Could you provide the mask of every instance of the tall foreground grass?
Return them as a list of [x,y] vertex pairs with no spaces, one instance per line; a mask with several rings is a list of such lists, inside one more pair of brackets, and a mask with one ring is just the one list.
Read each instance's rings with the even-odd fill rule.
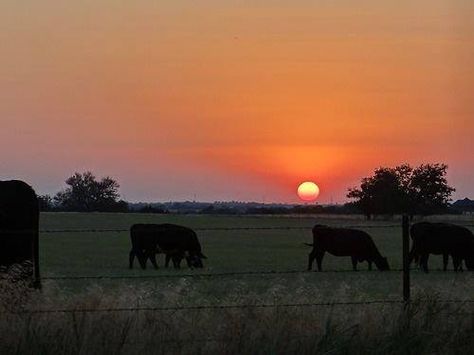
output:
[[[210,300],[208,295],[201,297],[185,279],[172,284],[164,284],[160,290],[148,285],[105,288],[95,284],[78,293],[67,292],[53,283],[47,283],[42,291],[34,291],[19,282],[2,282],[0,301],[0,354],[9,354],[202,354],[297,354],[427,354],[470,353],[474,347],[474,309],[470,303],[452,304],[443,303],[431,292],[419,294],[408,308],[396,303],[384,304],[285,307],[280,301],[291,299],[292,303],[307,303],[311,295],[296,292],[279,298],[278,292],[288,292],[283,288],[274,288],[259,296],[232,293]],[[146,311],[98,311],[106,309],[155,306],[214,305],[245,304],[249,306],[267,302],[272,294],[276,307],[264,308]],[[43,313],[29,313],[35,310],[67,309],[75,312]],[[335,291],[334,299],[348,298],[343,288]],[[315,294],[311,297],[313,302],[328,302]]]

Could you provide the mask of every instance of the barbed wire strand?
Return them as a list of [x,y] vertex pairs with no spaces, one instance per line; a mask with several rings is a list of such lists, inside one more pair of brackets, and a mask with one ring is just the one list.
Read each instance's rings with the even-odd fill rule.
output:
[[[232,231],[255,230],[310,230],[313,228],[310,226],[305,227],[293,226],[278,226],[274,227],[207,227],[193,228],[193,230],[198,231]],[[47,229],[38,231],[43,234],[68,233],[116,233],[129,232],[131,229],[60,229],[56,230]],[[387,225],[383,226],[344,226],[344,228],[393,228],[402,227],[399,225]]]
[[[314,226],[270,226],[266,227],[200,227],[192,228],[196,231],[231,231],[254,230],[311,230]],[[38,232],[42,234],[78,233],[118,233],[129,232],[131,228],[109,229],[89,228],[87,229],[40,229]],[[376,229],[388,228],[401,228],[402,224],[374,225],[362,225],[354,224],[352,225],[343,225],[339,227],[344,228]],[[0,230],[0,234],[19,234],[36,232],[36,230]],[[474,224],[457,224],[464,227],[474,227]],[[327,225],[331,227],[336,227],[333,225]]]
[[[288,308],[311,307],[355,306],[381,304],[402,304],[407,303],[402,300],[390,300],[385,300],[356,301],[342,302],[330,302],[308,303],[265,304],[246,304],[224,305],[202,305],[180,306],[154,307],[127,307],[105,308],[80,308],[70,309],[66,308],[60,309],[47,309],[25,310],[9,312],[1,312],[4,313],[27,314],[69,313],[100,313],[123,312],[152,311],[152,312],[173,311],[211,310],[236,309],[274,308]],[[436,303],[470,304],[474,302],[474,300],[436,300]],[[416,303],[433,303],[433,300],[417,300]]]
[[56,309],[54,309],[21,310],[13,313],[25,314],[64,313],[96,313],[100,312],[104,313],[109,312],[123,312],[146,311],[179,311],[202,310],[210,310],[214,309],[218,310],[227,309],[240,309],[263,308],[276,308],[319,307],[323,307],[349,305],[389,304],[398,304],[403,303],[403,301],[397,300],[375,300],[371,301],[332,302],[310,303],[269,304],[247,304],[225,305],[203,305],[181,306],[153,307],[128,307],[106,308],[102,308]]
[[[42,277],[42,280],[76,280],[99,279],[149,279],[172,278],[207,278],[218,277],[241,276],[275,275],[302,274],[313,275],[331,273],[354,273],[354,270],[334,270],[320,271],[295,270],[275,271],[272,270],[268,271],[252,271],[230,272],[213,273],[179,274],[137,275],[88,275],[66,276],[48,276]],[[383,271],[383,274],[388,273],[402,272],[404,269],[393,269],[391,270]],[[378,273],[377,271],[360,270],[356,273],[372,272],[374,275]],[[443,270],[439,269],[440,270],[431,270],[431,272],[440,272]],[[417,270],[415,267],[409,270]]]
[[[271,226],[267,227],[202,227],[192,228],[196,231],[230,231],[253,230],[311,230],[314,226]],[[67,233],[116,233],[129,232],[131,229],[96,229],[47,229],[39,230],[39,233],[44,234]],[[402,224],[376,225],[359,225],[356,224],[352,225],[344,225],[340,228],[355,228],[366,229],[389,228],[401,228]],[[474,227],[474,224],[459,224],[460,226],[469,227]]]

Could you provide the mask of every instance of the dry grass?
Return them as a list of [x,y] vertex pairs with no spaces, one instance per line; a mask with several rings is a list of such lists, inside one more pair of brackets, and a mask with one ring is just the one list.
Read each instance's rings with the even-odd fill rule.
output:
[[[161,290],[145,286],[139,288],[122,286],[117,289],[104,288],[96,284],[76,294],[69,294],[53,283],[49,283],[43,292],[33,291],[21,283],[2,282],[1,287],[0,354],[128,354],[132,353],[151,354],[213,353],[232,354],[304,353],[319,354],[369,354],[373,353],[404,354],[467,353],[474,345],[474,310],[471,304],[444,304],[431,292],[417,294],[424,302],[414,301],[406,310],[401,304],[379,304],[325,307],[286,307],[201,310],[102,312],[83,313],[81,309],[159,306],[177,306],[187,304],[225,304],[249,303],[246,294],[226,295],[210,302],[207,296],[199,298],[196,288],[183,279],[174,284],[163,285]],[[22,313],[27,310],[58,309],[78,310],[67,313]],[[339,289],[333,297],[347,300],[349,290]],[[293,303],[306,302],[308,295],[293,294]],[[260,296],[266,299],[285,289],[277,287]],[[290,295],[281,295],[274,300],[288,299]],[[314,294],[314,301],[325,301]],[[252,297],[254,305],[260,302]]]

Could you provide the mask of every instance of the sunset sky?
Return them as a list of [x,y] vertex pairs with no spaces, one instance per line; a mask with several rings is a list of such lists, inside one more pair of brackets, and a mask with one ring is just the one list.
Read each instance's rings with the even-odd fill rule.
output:
[[111,175],[120,182],[122,196],[129,201],[212,200],[236,200],[297,203],[296,187],[301,181],[313,180],[321,187],[320,203],[344,201],[347,190],[379,166],[441,162],[449,164],[449,181],[457,190],[454,198],[474,197],[474,2],[470,0],[372,1],[255,1],[153,1],[97,0],[67,1],[1,0],[0,11],[0,179],[21,178],[33,185],[39,194],[53,193],[64,187],[64,180],[76,171],[92,170],[98,176]]

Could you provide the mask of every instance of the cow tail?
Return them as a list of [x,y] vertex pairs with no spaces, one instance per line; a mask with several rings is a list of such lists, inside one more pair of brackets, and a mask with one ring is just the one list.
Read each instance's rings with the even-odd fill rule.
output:
[[412,247],[409,253],[409,263],[410,265],[413,261],[417,264],[419,264],[419,260],[420,256],[417,243],[416,243],[414,239],[413,242]]
[[132,246],[131,252],[130,250],[129,255],[129,268],[132,269],[133,267],[133,265],[135,257],[135,251]]

